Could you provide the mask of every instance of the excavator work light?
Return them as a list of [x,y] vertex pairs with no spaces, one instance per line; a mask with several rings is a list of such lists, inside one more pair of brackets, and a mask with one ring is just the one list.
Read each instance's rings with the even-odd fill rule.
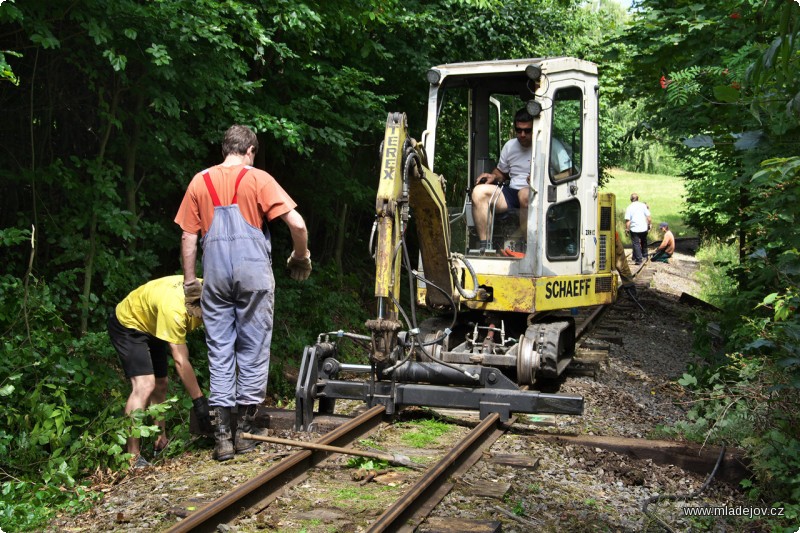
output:
[[526,109],[531,116],[535,118],[539,116],[542,110],[542,107],[540,103],[534,100],[529,100],[526,104]]
[[536,65],[530,64],[525,68],[525,72],[528,78],[536,83],[540,79],[542,72],[540,67]]
[[436,69],[429,69],[426,74],[427,81],[432,85],[438,85],[441,79],[441,72]]

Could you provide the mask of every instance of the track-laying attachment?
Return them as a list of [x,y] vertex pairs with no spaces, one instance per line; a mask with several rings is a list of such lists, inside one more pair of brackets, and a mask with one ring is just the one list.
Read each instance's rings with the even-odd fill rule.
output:
[[[362,400],[369,406],[383,405],[390,416],[405,406],[421,406],[477,410],[482,418],[497,412],[504,422],[514,413],[542,413],[580,415],[583,411],[583,398],[579,396],[550,394],[521,389],[496,367],[405,360],[389,366],[345,364],[337,360],[336,342],[320,342],[304,350],[296,393],[296,429],[311,430],[317,401],[317,414],[332,414],[337,399]],[[543,328],[546,339],[553,334],[554,328]]]

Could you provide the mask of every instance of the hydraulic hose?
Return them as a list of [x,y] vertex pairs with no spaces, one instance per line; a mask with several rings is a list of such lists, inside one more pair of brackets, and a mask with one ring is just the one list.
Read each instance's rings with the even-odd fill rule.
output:
[[[417,271],[411,268],[409,255],[404,234],[401,242],[403,249],[404,265],[409,273],[409,283],[412,312],[412,327],[416,329],[418,327],[416,319],[416,302],[414,298],[415,291],[413,281],[414,278],[427,284],[439,291],[449,300],[453,311],[453,317],[449,329],[452,330],[455,326],[458,310],[455,302],[449,292],[419,275]],[[426,346],[434,344],[442,341],[446,335],[423,344]]]
[[[451,269],[453,273],[453,278],[455,286],[461,296],[466,299],[471,299],[477,296],[478,283],[476,274],[470,262],[461,254],[453,253],[451,256]],[[464,289],[461,285],[460,282],[455,265],[454,264],[456,260],[462,263],[466,268],[470,274],[473,283],[474,290],[468,293]]]

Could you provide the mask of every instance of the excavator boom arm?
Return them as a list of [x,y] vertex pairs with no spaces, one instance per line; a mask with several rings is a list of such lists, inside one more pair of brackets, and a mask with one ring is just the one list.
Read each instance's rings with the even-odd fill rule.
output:
[[[376,211],[378,230],[378,245],[376,251],[376,276],[375,297],[380,298],[398,298],[401,239],[408,223],[410,207],[415,223],[423,269],[427,281],[439,289],[427,291],[427,305],[432,308],[441,309],[451,308],[458,299],[458,294],[454,289],[450,264],[450,232],[445,194],[445,180],[428,169],[423,147],[408,135],[405,113],[389,113],[381,154],[381,174],[376,203]],[[384,309],[394,307],[385,304]]]

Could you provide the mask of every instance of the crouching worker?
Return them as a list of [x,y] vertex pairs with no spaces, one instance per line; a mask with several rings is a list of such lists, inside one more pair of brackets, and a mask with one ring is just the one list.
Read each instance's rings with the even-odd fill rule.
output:
[[[199,423],[201,433],[212,434],[208,403],[202,392],[189,359],[189,353],[186,343],[186,334],[202,325],[200,306],[201,285],[197,290],[195,299],[185,297],[182,274],[153,280],[137,288],[118,304],[108,318],[108,332],[126,376],[131,382],[132,390],[125,406],[126,415],[154,404],[163,403],[166,399],[168,380],[168,368],[167,353],[172,355],[177,373],[193,402],[193,409]],[[150,465],[140,453],[140,443],[138,438],[130,437],[127,442],[127,451],[133,455],[133,469]],[[159,421],[160,433],[154,445],[154,453],[160,452],[168,443],[164,421]]]
[[663,234],[663,238],[661,243],[651,257],[651,261],[656,262],[668,262],[669,258],[671,258],[675,249],[675,239],[666,222],[662,222],[659,227]]

